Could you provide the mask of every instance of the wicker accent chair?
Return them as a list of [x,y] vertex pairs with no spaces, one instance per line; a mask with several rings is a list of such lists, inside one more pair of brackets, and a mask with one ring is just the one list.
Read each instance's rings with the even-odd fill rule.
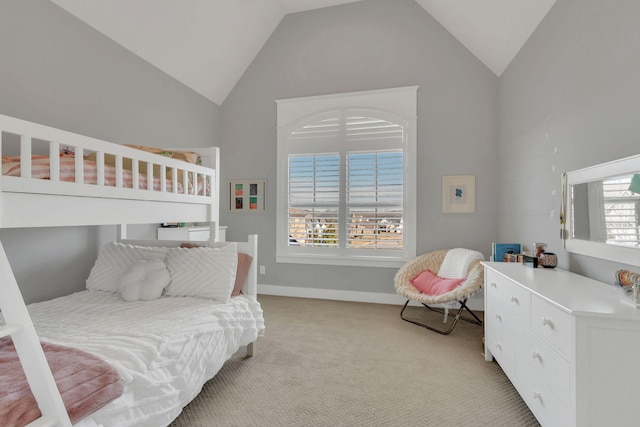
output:
[[[438,250],[421,255],[406,263],[395,275],[394,284],[397,293],[407,298],[400,315],[403,320],[445,335],[451,334],[459,319],[482,326],[482,321],[467,307],[466,302],[471,295],[480,290],[484,283],[484,269],[479,258],[470,264],[465,280],[455,289],[440,295],[428,295],[421,292],[409,281],[428,268],[433,272],[438,272],[448,251],[449,250]],[[449,313],[449,307],[442,309],[430,306],[433,305],[453,303],[457,302],[460,306],[455,314],[454,319],[448,329],[437,328],[406,317],[404,313],[410,301],[418,302],[428,309],[443,314],[445,324]],[[472,317],[461,316],[465,309]]]

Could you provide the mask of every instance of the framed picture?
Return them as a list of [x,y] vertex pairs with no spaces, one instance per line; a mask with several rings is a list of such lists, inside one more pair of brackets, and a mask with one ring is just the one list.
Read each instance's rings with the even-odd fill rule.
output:
[[229,210],[232,212],[261,212],[265,210],[266,179],[258,179],[256,180],[229,180]]
[[457,176],[442,176],[442,213],[471,213],[475,212],[475,175],[461,175]]

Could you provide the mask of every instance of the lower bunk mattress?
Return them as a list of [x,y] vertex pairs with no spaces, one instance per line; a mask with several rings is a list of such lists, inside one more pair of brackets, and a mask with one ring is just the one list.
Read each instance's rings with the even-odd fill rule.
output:
[[122,395],[77,423],[77,427],[116,426],[141,426],[156,427],[168,425],[200,391],[205,382],[212,378],[238,349],[256,340],[264,332],[264,320],[260,305],[254,297],[243,295],[234,297],[226,304],[194,297],[163,297],[150,301],[125,302],[119,294],[92,290],[86,290],[53,300],[32,304],[28,308],[35,327],[42,341],[73,347],[98,356],[118,370],[124,383],[124,391]]

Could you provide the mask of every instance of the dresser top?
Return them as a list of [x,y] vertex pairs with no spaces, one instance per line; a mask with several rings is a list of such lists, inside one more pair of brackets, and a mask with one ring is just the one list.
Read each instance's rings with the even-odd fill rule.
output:
[[531,268],[519,263],[491,262],[482,262],[485,267],[520,284],[539,296],[562,309],[575,315],[585,314],[592,315],[600,315],[624,318],[633,318],[640,321],[640,310],[621,301],[624,296],[620,288],[561,269]]

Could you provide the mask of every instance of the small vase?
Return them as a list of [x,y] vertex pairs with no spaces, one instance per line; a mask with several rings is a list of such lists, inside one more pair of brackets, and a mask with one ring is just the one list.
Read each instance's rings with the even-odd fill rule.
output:
[[555,253],[547,252],[543,252],[539,257],[539,262],[542,267],[547,268],[555,268],[557,265],[557,257]]

